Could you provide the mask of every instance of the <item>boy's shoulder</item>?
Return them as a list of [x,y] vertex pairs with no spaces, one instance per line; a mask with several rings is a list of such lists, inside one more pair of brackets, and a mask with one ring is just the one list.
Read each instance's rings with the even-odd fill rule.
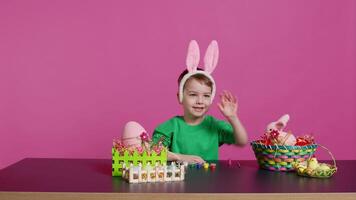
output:
[[[186,124],[182,116],[174,116],[160,124],[155,128],[158,129],[174,128],[178,126],[182,126],[182,125]],[[210,115],[206,115],[203,123],[208,124],[215,124],[226,123],[225,121],[221,120],[218,119]]]
[[210,115],[206,115],[206,120],[205,118],[206,123],[210,124],[214,126],[219,127],[231,126],[230,123],[227,122],[227,121],[219,119],[215,117]]
[[[174,124],[181,123],[185,123],[184,118],[183,120],[183,116],[177,116],[179,115],[172,117],[169,119],[158,125],[162,125],[166,124],[164,125]],[[210,115],[206,115],[204,121],[210,122],[214,122],[221,121],[223,120],[220,120]]]
[[172,127],[178,124],[179,121],[183,120],[182,117],[183,116],[175,116],[173,117],[172,117],[169,119],[158,125],[156,128],[157,129],[165,127]]
[[221,120],[215,117],[210,115],[206,115],[205,118],[205,120],[209,122],[209,123],[213,123],[222,121],[224,120]]

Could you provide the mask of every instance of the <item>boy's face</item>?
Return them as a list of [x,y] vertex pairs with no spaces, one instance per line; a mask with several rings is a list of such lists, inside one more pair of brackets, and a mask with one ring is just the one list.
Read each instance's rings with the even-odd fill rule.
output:
[[183,91],[183,99],[182,103],[184,110],[184,115],[188,115],[189,117],[198,118],[202,117],[205,115],[209,108],[211,104],[211,94],[212,88],[204,84],[193,78],[191,79],[190,79],[186,82],[185,87]]

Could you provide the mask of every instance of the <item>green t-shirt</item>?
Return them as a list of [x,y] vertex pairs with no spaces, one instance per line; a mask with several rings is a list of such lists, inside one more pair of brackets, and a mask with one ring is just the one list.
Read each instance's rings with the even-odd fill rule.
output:
[[153,142],[157,143],[161,139],[164,145],[169,148],[170,151],[175,153],[191,155],[196,155],[201,157],[205,160],[218,160],[218,150],[219,146],[225,143],[228,144],[235,144],[235,139],[233,133],[233,129],[231,125],[225,121],[219,120],[209,115],[207,115],[201,123],[197,125],[190,125],[185,122],[182,116],[176,116],[159,125],[154,131],[153,136]]

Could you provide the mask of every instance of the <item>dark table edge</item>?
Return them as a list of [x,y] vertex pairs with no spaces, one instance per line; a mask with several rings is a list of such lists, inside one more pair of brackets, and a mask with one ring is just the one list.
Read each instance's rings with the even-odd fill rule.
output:
[[0,199],[12,200],[27,199],[45,200],[74,199],[96,199],[100,200],[123,199],[136,199],[140,200],[145,199],[150,200],[165,199],[170,200],[175,199],[179,200],[194,199],[202,199],[206,200],[221,199],[229,199],[249,200],[253,199],[262,200],[269,200],[290,199],[291,197],[294,199],[305,199],[312,200],[316,199],[331,200],[337,199],[338,200],[356,200],[356,192],[348,193],[92,193],[70,192],[6,192],[0,191]]

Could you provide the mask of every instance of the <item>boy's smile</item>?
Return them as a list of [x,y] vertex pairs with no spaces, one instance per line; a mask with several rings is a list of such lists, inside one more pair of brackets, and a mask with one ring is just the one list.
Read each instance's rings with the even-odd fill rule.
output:
[[184,109],[184,116],[185,120],[191,120],[199,122],[201,121],[208,110],[211,104],[211,94],[212,88],[197,80],[193,78],[187,81],[184,88],[183,95],[183,100],[182,104]]

